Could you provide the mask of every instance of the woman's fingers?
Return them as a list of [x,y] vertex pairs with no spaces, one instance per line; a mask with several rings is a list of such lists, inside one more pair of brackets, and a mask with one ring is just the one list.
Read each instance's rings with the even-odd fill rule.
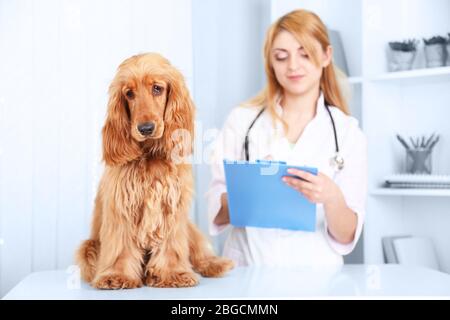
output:
[[283,181],[287,184],[291,186],[296,188],[297,189],[306,188],[306,184],[311,184],[308,182],[302,181],[297,178],[286,176],[284,178],[283,176]]
[[299,177],[308,181],[312,183],[316,183],[319,181],[319,177],[306,171],[301,170],[292,168],[291,168],[287,170],[288,173]]
[[305,198],[307,198],[310,202],[317,203],[321,202],[320,194],[316,192],[308,190],[299,190]]
[[321,188],[317,186],[312,183],[300,180],[300,179],[287,176],[285,176],[284,178],[283,176],[283,181],[289,186],[290,186],[295,189],[308,199],[311,202],[317,203],[320,199],[320,193]]
[[283,176],[283,181],[289,185],[294,187],[300,191],[302,190],[319,191],[317,186],[312,183],[305,181],[303,181],[297,178],[285,176],[284,178]]
[[317,176],[308,172],[292,168],[288,170],[288,173],[294,176],[284,176],[283,181],[289,186],[295,189],[303,195],[310,201],[316,203],[324,203],[335,197],[340,193],[335,191],[339,189],[330,178],[324,174],[319,172]]
[[315,192],[306,191],[302,194],[311,202],[318,202],[320,200],[320,196],[319,194]]
[[298,191],[309,201],[315,203],[317,203],[319,199],[319,195],[315,192],[307,189],[295,189]]

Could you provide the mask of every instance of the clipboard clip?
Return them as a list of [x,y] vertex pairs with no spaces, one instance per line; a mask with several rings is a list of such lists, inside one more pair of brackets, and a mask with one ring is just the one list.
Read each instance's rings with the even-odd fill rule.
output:
[[264,160],[256,160],[256,163],[271,165],[287,165],[287,162],[283,161]]
[[286,166],[286,162],[284,161],[263,160],[262,160],[256,160],[256,164],[260,165],[260,174],[263,175],[274,175],[278,173],[280,167],[285,166]]

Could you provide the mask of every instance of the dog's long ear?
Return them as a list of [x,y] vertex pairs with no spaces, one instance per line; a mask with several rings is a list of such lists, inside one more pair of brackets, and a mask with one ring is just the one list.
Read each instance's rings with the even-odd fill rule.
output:
[[182,161],[193,153],[194,135],[194,126],[195,108],[187,87],[183,76],[177,70],[173,69],[171,73],[171,79],[169,86],[168,98],[164,116],[165,129],[164,136],[167,148],[173,161]]
[[127,103],[121,92],[121,88],[113,83],[110,87],[109,92],[109,98],[107,114],[107,118],[102,131],[103,139],[103,159],[108,166],[116,166],[124,164],[139,157],[142,154],[140,148],[136,141],[131,137],[131,124]]

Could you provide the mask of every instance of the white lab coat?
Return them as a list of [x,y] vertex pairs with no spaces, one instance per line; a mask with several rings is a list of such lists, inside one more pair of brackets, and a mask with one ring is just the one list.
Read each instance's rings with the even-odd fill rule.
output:
[[[222,159],[239,160],[244,159],[243,144],[246,131],[261,107],[236,107],[230,113],[214,145],[211,161],[212,177],[210,188],[207,193],[209,229],[211,235],[217,235],[228,227],[232,228],[225,243],[223,255],[233,259],[237,265],[302,266],[335,266],[344,264],[342,256],[351,252],[361,234],[364,218],[367,193],[367,141],[355,118],[346,115],[336,107],[330,107],[336,126],[340,152],[345,162],[344,170],[336,173],[330,166],[330,158],[335,154],[335,145],[332,124],[321,93],[316,108],[316,116],[308,123],[296,144],[292,147],[284,136],[281,122],[274,127],[269,112],[265,111],[255,123],[249,135],[249,146],[250,160],[263,159],[269,156],[274,160],[285,161],[289,164],[316,167],[335,181],[342,191],[347,204],[357,215],[357,228],[353,242],[345,245],[338,242],[329,234],[322,203],[317,205],[316,218],[316,232],[308,232],[250,227],[240,228],[229,226],[217,226],[213,221],[221,206],[220,197],[226,190]],[[277,114],[282,115],[282,106],[277,105]]]

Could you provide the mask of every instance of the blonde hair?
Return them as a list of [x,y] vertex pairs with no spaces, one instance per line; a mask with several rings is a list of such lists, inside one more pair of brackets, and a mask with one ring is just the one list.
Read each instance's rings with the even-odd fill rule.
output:
[[[243,104],[245,106],[266,106],[273,119],[279,119],[287,130],[287,125],[280,118],[275,111],[276,101],[278,95],[282,90],[281,86],[277,80],[271,62],[270,55],[275,37],[283,30],[290,32],[302,45],[306,53],[311,57],[313,62],[316,66],[320,66],[319,53],[314,45],[314,41],[318,41],[324,51],[330,46],[330,42],[326,26],[317,15],[312,12],[305,10],[295,10],[279,18],[269,29],[266,35],[264,49],[265,71],[267,79],[267,85],[259,94]],[[320,87],[324,96],[325,102],[338,108],[349,116],[349,111],[347,103],[341,91],[337,77],[337,72],[342,79],[343,77],[343,72],[336,68],[332,62],[328,66],[324,68],[320,81]]]

